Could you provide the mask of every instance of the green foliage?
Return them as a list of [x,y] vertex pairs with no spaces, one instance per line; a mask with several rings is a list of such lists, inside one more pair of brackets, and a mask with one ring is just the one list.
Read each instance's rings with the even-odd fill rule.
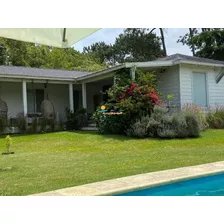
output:
[[110,65],[115,65],[116,63],[120,63],[138,61],[149,61],[154,60],[159,57],[163,56],[165,54],[161,48],[161,42],[159,37],[154,34],[149,32],[149,29],[139,28],[128,28],[123,30],[125,31],[117,37],[113,45],[108,45],[103,42],[99,42],[95,43],[90,46],[83,49],[84,53],[89,55],[93,55],[99,59],[101,63],[105,62]]
[[23,66],[30,67],[45,68],[60,69],[73,70],[96,71],[106,68],[106,64],[100,63],[99,59],[93,55],[87,55],[79,52],[72,48],[66,49],[57,48],[38,45],[30,43],[13,40],[10,39],[0,38],[0,64],[7,65]]
[[93,119],[96,123],[96,125],[98,129],[101,134],[124,134],[126,129],[126,117],[122,115],[106,115],[102,113],[97,112],[93,114]]
[[198,121],[197,117],[195,115],[191,114],[186,114],[185,117],[187,126],[188,136],[189,137],[199,137],[200,135],[200,123]]
[[222,28],[213,28],[215,29],[207,28],[202,28],[202,32],[201,32],[197,29],[193,29],[193,33],[192,34],[188,33],[186,34],[177,41],[180,42],[189,46],[194,52],[195,50],[195,56],[201,57],[204,58],[208,58],[218,60],[224,60],[224,29]]
[[126,134],[129,136],[131,136],[139,138],[144,138],[148,136],[148,126],[150,119],[150,117],[148,116],[142,116],[142,117],[135,122],[136,123],[131,124],[129,128],[127,129]]
[[82,108],[76,109],[78,110],[74,112],[70,110],[70,109],[66,107],[65,109],[66,115],[66,130],[75,130],[80,128],[87,124],[87,122],[86,109]]
[[8,134],[5,138],[5,142],[6,150],[7,153],[10,153],[10,148],[12,144],[12,139]]
[[156,105],[151,116],[152,117],[147,116],[143,116],[139,119],[133,124],[132,123],[130,127],[126,133],[130,136],[141,138],[152,137],[165,138],[169,139],[176,138],[197,137],[200,136],[200,122],[195,114],[187,114],[181,113],[179,114],[169,115],[166,109]]
[[[154,106],[158,103],[158,96],[156,90],[155,92],[156,83],[154,74],[150,73],[145,74],[137,69],[136,74],[136,81],[134,82],[130,79],[130,75],[128,71],[124,69],[116,75],[116,84],[111,88],[107,91],[108,97],[108,101],[105,105],[107,111],[118,111],[122,112],[122,116],[120,115],[104,115],[100,112],[95,112],[94,117],[98,128],[101,133],[125,133],[126,131],[132,133],[132,130],[130,120],[140,119],[144,115],[150,115],[152,111]],[[136,126],[139,124],[135,124]]]
[[183,106],[182,110],[183,114],[188,115],[192,115],[196,116],[197,120],[198,118],[199,126],[200,130],[202,131],[206,129],[208,125],[207,124],[205,113],[203,111],[200,107],[200,106],[192,104],[187,104]]
[[188,128],[187,124],[186,119],[183,115],[174,115],[173,118],[172,122],[175,132],[175,137],[180,138],[186,138],[188,135]]
[[221,129],[223,129],[224,127],[224,108],[222,107],[216,107],[215,110],[212,111],[212,110],[208,113],[207,117],[207,121],[209,125],[210,128]]
[[[133,82],[130,78],[126,78],[125,75],[128,77],[129,73],[124,70],[123,69],[122,73],[118,74],[118,80],[114,86],[108,90],[108,94],[109,100],[107,104],[107,108],[113,108],[122,110],[128,116],[135,118],[143,114],[150,114],[154,106],[158,101],[158,97],[155,91],[156,83],[154,74],[150,73],[145,74],[141,71],[137,70],[136,82]],[[122,78],[124,77],[127,79]]]
[[108,62],[110,64],[115,64],[113,63],[115,62],[111,61],[113,53],[114,50],[112,45],[108,45],[101,41],[93,44],[91,46],[85,47],[83,49],[84,54],[91,55],[93,55],[100,60],[101,63]]

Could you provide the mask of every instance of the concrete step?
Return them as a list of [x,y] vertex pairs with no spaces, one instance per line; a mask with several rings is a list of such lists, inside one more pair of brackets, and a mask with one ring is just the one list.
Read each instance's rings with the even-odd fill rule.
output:
[[91,126],[87,127],[83,127],[79,130],[86,131],[95,131],[99,130],[95,127],[89,127]]
[[88,123],[88,127],[96,127],[96,123]]

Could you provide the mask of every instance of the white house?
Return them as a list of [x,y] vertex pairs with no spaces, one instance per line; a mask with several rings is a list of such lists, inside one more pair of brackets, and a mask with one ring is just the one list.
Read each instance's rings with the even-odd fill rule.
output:
[[16,117],[20,113],[27,114],[40,112],[40,104],[44,99],[48,99],[52,101],[58,118],[65,120],[65,108],[67,107],[74,110],[81,106],[87,109],[87,113],[93,113],[102,100],[102,96],[101,91],[108,89],[114,82],[114,77],[117,71],[124,68],[129,68],[133,79],[135,78],[135,69],[136,67],[145,71],[154,71],[157,77],[159,90],[165,98],[169,93],[175,96],[173,103],[180,106],[180,107],[187,103],[192,103],[197,104],[203,107],[214,106],[217,104],[224,105],[224,61],[220,61],[195,57],[178,54],[175,54],[155,61],[131,63],[127,63],[96,72],[66,71],[67,70],[48,69],[30,68],[11,66],[0,66],[0,99],[6,103],[8,108],[8,118]]

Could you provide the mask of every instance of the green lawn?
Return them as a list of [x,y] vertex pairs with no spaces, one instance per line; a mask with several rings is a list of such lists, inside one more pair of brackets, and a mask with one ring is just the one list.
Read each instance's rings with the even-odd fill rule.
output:
[[[201,137],[196,139],[176,140],[166,140],[146,139],[142,140],[134,139],[122,136],[103,136],[96,133],[82,132],[65,132],[24,136],[12,136],[13,140],[12,151],[16,151],[14,155],[0,155],[0,195],[25,195],[78,185],[142,173],[206,163],[224,160],[224,130],[207,130]],[[0,151],[3,152],[5,143],[3,137],[0,140]],[[12,169],[7,170],[6,167],[12,167]]]

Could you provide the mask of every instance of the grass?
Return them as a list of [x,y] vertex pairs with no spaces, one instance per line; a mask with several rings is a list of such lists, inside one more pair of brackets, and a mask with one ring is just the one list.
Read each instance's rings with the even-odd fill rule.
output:
[[[224,160],[224,130],[207,130],[200,138],[180,140],[133,139],[123,136],[103,136],[96,133],[80,132],[66,132],[20,136],[12,136],[13,142],[11,151],[15,151],[15,155],[0,155],[0,195],[26,195],[89,183],[126,176],[180,167],[200,164]],[[5,140],[1,137],[0,142],[0,152],[4,151]]]

